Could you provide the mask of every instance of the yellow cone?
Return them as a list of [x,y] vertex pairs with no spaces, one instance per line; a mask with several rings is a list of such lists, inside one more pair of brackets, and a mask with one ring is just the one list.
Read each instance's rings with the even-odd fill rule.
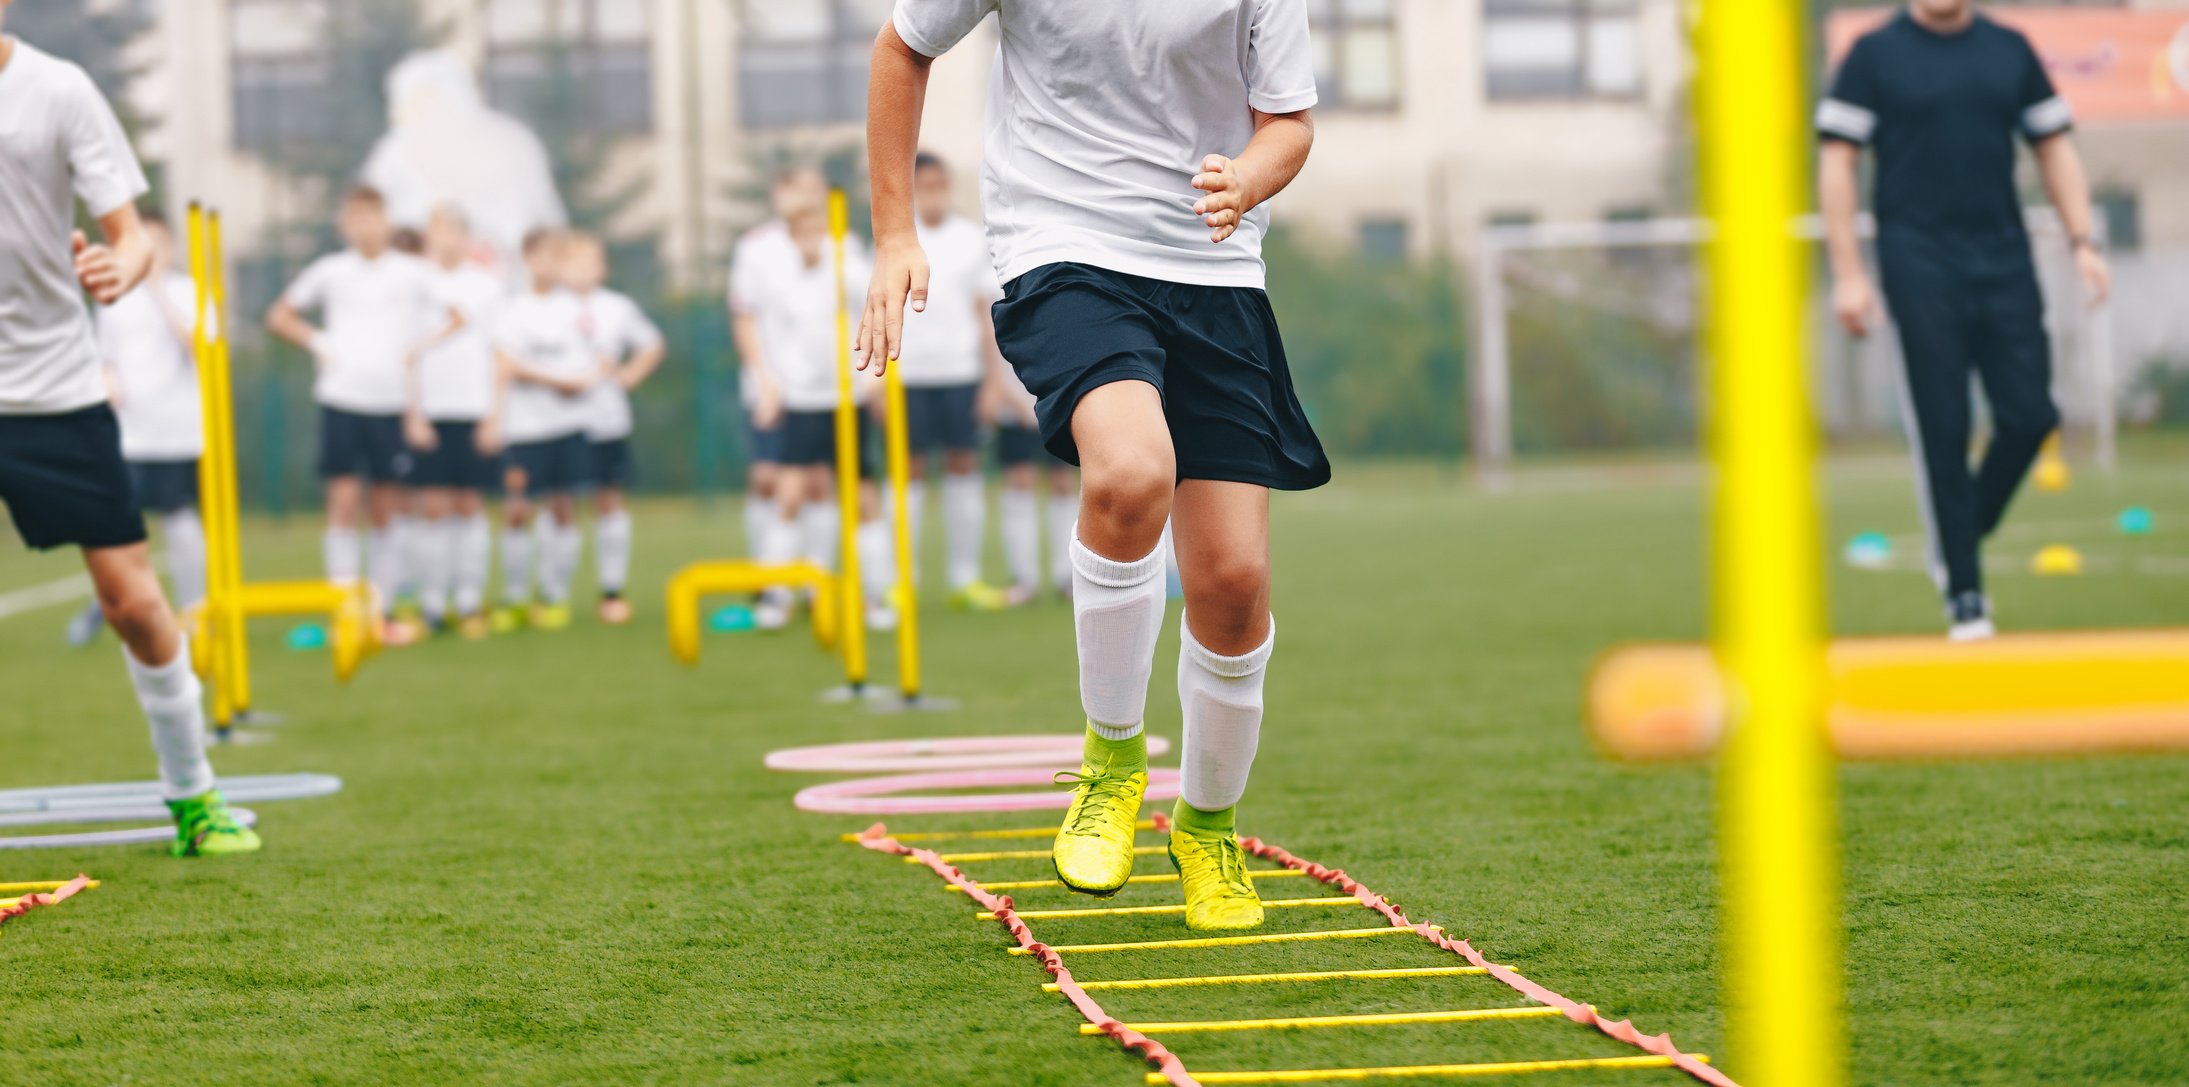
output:
[[2042,575],[2076,575],[2084,571],[2084,560],[2082,555],[2076,548],[2066,545],[2056,544],[2044,547],[2037,552],[2031,563],[2032,572]]

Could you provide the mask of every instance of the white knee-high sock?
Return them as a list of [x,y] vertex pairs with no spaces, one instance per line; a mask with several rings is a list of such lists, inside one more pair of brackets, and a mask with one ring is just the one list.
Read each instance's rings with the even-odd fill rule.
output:
[[1200,645],[1182,619],[1178,687],[1184,722],[1181,769],[1181,796],[1188,805],[1207,812],[1233,807],[1243,794],[1256,751],[1264,707],[1263,690],[1267,664],[1274,647],[1274,620],[1263,644],[1239,656],[1222,656]]
[[366,560],[369,580],[383,612],[393,609],[403,575],[404,558],[400,535],[392,523],[388,528],[372,530],[369,535]]
[[744,495],[742,511],[746,546],[749,553],[758,556],[762,549],[762,539],[767,529],[768,522],[775,519],[777,510],[776,503],[762,496],[755,490],[748,488]]
[[492,561],[492,529],[487,515],[483,512],[454,520],[453,538],[453,584],[455,609],[461,615],[474,615],[482,609]]
[[196,796],[214,788],[215,778],[205,753],[205,722],[201,684],[191,667],[188,643],[185,639],[173,659],[157,666],[141,662],[125,648],[123,653],[134,690],[149,724],[151,739],[158,761],[163,794],[170,801]]
[[632,522],[628,510],[620,509],[597,516],[594,526],[597,579],[602,593],[621,596],[628,576],[632,545]]
[[350,585],[360,580],[363,563],[363,551],[360,539],[355,529],[328,527],[323,536],[323,563],[327,580],[338,585]]
[[541,549],[539,560],[541,597],[547,604],[563,604],[569,597],[572,579],[582,554],[583,533],[574,522],[566,525],[556,523],[550,515],[540,518],[547,527],[537,544]]
[[161,516],[160,522],[176,608],[184,608],[201,600],[205,595],[207,555],[203,524],[197,509],[187,507]]
[[1041,575],[1039,536],[1039,517],[1036,495],[1030,490],[1006,489],[999,497],[1000,533],[1004,557],[1014,585],[1029,592],[1039,587]]
[[802,517],[794,513],[791,519],[784,519],[779,503],[769,502],[767,506],[767,516],[760,518],[754,526],[753,555],[760,562],[768,564],[780,564],[792,562],[800,557],[803,534]]
[[1096,732],[1110,739],[1126,739],[1140,733],[1155,649],[1166,607],[1164,576],[1167,554],[1160,546],[1139,559],[1121,562],[1101,556],[1078,541],[1075,533],[1069,546],[1073,574],[1072,593],[1083,708]]
[[885,600],[894,586],[897,576],[892,536],[892,527],[888,521],[878,518],[860,524],[856,535],[861,568],[860,573],[864,590],[870,599]]
[[1076,496],[1050,495],[1047,506],[1047,534],[1051,554],[1050,573],[1052,584],[1061,591],[1068,590],[1073,583],[1073,564],[1071,556],[1075,538],[1078,501]]
[[841,518],[834,504],[827,502],[805,504],[798,512],[797,523],[801,552],[806,559],[822,569],[830,571],[836,570],[841,544]]
[[417,564],[416,578],[421,608],[430,619],[444,618],[448,612],[456,562],[455,552],[462,522],[453,516],[418,520],[415,530],[418,545],[413,552],[413,559]]
[[391,523],[400,562],[392,592],[398,596],[415,593],[422,589],[427,551],[429,547],[427,527],[430,522],[411,514],[396,514]]
[[531,595],[537,563],[537,549],[532,525],[506,526],[502,531],[501,550],[504,587],[503,600],[506,605],[519,606],[527,603]]
[[960,475],[945,475],[942,484],[942,504],[945,523],[948,584],[953,590],[962,589],[980,580],[982,546],[984,542],[986,506],[984,480],[977,472]]

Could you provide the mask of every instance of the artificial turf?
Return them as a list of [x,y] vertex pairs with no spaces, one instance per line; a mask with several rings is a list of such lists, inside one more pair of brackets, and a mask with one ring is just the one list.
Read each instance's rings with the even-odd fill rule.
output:
[[[798,779],[760,768],[772,747],[865,738],[1075,731],[1071,629],[1060,602],[994,615],[926,612],[929,689],[963,701],[955,712],[904,718],[815,701],[839,675],[804,635],[710,634],[696,672],[668,659],[655,588],[678,562],[735,552],[735,505],[661,501],[640,508],[635,625],[442,643],[386,654],[338,691],[322,654],[287,651],[278,623],[254,630],[259,702],[292,718],[264,743],[216,752],[225,773],[330,771],[347,782],[335,798],[258,805],[269,846],[257,858],[180,862],[147,847],[0,853],[0,880],[98,875],[105,886],[7,924],[0,951],[0,1078],[12,1083],[340,1083],[1137,1084],[1145,1067],[1079,1024],[1036,967],[928,872],[836,841],[864,820],[793,811]],[[1350,874],[1538,981],[1697,1051],[1720,1052],[1709,772],[1703,767],[1622,768],[1593,754],[1579,724],[1580,677],[1595,654],[1623,640],[1696,638],[1705,619],[1702,475],[1689,466],[1600,466],[1529,473],[1516,493],[1488,496],[1429,466],[1355,465],[1324,491],[1276,500],[1276,605],[1283,631],[1244,829]],[[2189,947],[2180,908],[2189,883],[2189,760],[2152,756],[1849,766],[1842,773],[1853,1079],[1860,1084],[2177,1084],[2189,1081]],[[2179,624],[2189,603],[2189,448],[2145,441],[2118,474],[2025,498],[1995,548],[1997,611],[2008,628]],[[151,763],[111,638],[90,652],[62,648],[58,607],[0,620],[0,787],[147,778]],[[1172,1037],[1173,1049],[1203,1070],[1618,1055],[1634,1052],[1561,1020]],[[1493,980],[1458,978],[1096,995],[1127,1021],[1494,1006],[1519,1002]],[[1422,942],[1404,938],[1074,958],[1081,979],[1456,962]],[[1919,574],[1852,572],[1833,563],[1834,624],[1842,632],[1933,631],[1941,620]],[[1841,462],[1830,479],[1832,533],[1915,531],[1918,517],[1898,458]],[[318,527],[295,517],[248,527],[252,577],[310,575]],[[1055,943],[1181,935],[1176,919],[1037,921],[1038,935]],[[2011,570],[2039,543],[2062,540],[2098,559],[2083,577],[2041,579]],[[72,557],[0,549],[0,592],[71,573]],[[1365,912],[1273,911],[1273,930],[1373,924]],[[1555,1084],[1684,1082],[1674,1071],[1559,1072]],[[2131,503],[2156,511],[2155,535],[2118,536],[2111,515]],[[1152,729],[1176,737],[1164,664],[1150,704]],[[1025,823],[1024,816],[893,820],[901,828]],[[1039,861],[969,866],[977,878],[1041,876]],[[1309,897],[1312,883],[1270,880],[1264,897]],[[1130,888],[1119,902],[1166,902],[1174,887]],[[1028,891],[1021,906],[1064,905],[1062,892]]]

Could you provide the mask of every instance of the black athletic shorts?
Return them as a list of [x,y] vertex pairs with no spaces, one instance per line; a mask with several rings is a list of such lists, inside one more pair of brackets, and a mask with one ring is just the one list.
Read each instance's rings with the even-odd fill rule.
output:
[[744,413],[744,439],[748,461],[756,463],[779,463],[782,459],[782,427],[780,420],[775,427],[761,428],[756,422],[754,412],[748,408]]
[[412,450],[408,483],[420,487],[489,491],[497,486],[501,457],[481,454],[477,445],[477,422],[463,420],[436,420],[431,423],[437,439],[432,450]]
[[71,544],[92,549],[123,546],[144,541],[147,536],[127,464],[121,454],[118,422],[111,408],[103,403],[70,412],[48,415],[0,415],[0,498],[25,545],[42,550]]
[[565,493],[579,490],[587,483],[590,473],[590,447],[582,432],[540,441],[510,445],[508,449],[509,467],[523,476],[523,493],[534,497],[554,493]]
[[[837,463],[835,441],[835,413],[831,411],[804,412],[792,411],[784,414],[780,428],[780,463],[797,466],[819,466],[834,467]],[[877,473],[879,459],[875,448],[876,428],[863,407],[854,413],[858,426],[859,471],[863,478],[873,478]]]
[[997,463],[1005,468],[1032,463],[1039,467],[1070,467],[1045,448],[1040,432],[1037,428],[1005,424],[996,428]]
[[632,473],[632,459],[630,442],[627,437],[603,440],[588,440],[588,481],[593,487],[623,489],[629,486]]
[[400,415],[368,415],[322,405],[321,410],[321,439],[319,471],[322,478],[359,477],[373,483],[397,483],[406,480],[412,459],[403,437]]
[[973,450],[979,448],[980,438],[976,412],[979,384],[970,383],[959,385],[929,386],[909,386],[905,387],[908,445],[910,452],[919,453],[939,448],[954,450]]
[[141,511],[164,514],[197,507],[199,494],[199,476],[197,459],[164,461],[128,461],[128,467],[137,503]]
[[1037,413],[1046,448],[1071,465],[1081,462],[1069,425],[1080,399],[1093,389],[1117,381],[1142,380],[1161,392],[1180,478],[1241,482],[1288,490],[1311,489],[1329,481],[1330,464],[1295,394],[1273,313],[1263,289],[1174,283],[1073,263],[1040,266],[1013,279],[993,309],[998,344],[1026,387],[1038,397]]

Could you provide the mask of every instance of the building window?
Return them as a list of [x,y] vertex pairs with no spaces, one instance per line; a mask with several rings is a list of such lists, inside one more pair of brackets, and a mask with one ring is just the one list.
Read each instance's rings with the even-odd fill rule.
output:
[[742,122],[747,129],[860,121],[864,117],[868,64],[876,34],[891,17],[891,0],[744,0],[739,57],[738,87]]
[[1403,219],[1377,217],[1363,219],[1357,224],[1356,233],[1358,250],[1362,258],[1371,262],[1396,263],[1406,260],[1408,236],[1407,224]]
[[1324,107],[1354,109],[1392,109],[1398,105],[1398,65],[1393,0],[1308,0],[1318,100]]
[[1483,44],[1488,97],[1494,100],[1565,99],[1636,96],[1643,90],[1636,0],[1484,0]]
[[274,151],[287,144],[328,142],[332,135],[328,122],[336,115],[331,98],[332,64],[323,47],[328,29],[331,0],[235,0],[230,13],[232,141],[237,148],[261,152]]
[[646,133],[653,127],[652,47],[646,4],[620,0],[489,0],[486,11],[485,90],[490,104],[548,130],[576,127],[615,133]]

